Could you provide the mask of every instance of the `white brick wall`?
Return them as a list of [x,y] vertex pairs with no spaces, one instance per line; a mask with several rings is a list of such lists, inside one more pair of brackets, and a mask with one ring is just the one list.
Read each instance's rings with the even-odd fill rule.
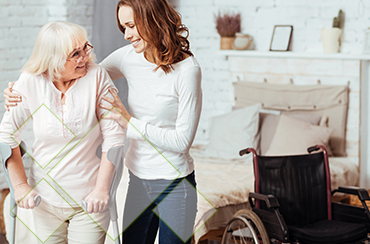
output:
[[[49,21],[58,20],[67,20],[81,25],[87,29],[88,33],[88,38],[91,39],[92,23],[93,0],[57,0],[34,0],[30,1],[20,0],[1,0],[0,3],[0,89],[5,88],[8,81],[15,80],[18,78],[20,69],[31,55],[37,35],[41,27]],[[2,96],[0,96],[0,106],[2,107],[4,101]]]
[[[205,143],[208,138],[209,119],[213,116],[230,111],[233,103],[233,89],[230,78],[236,78],[228,76],[228,63],[225,57],[218,55],[220,37],[215,29],[214,16],[218,11],[240,12],[242,20],[242,32],[252,35],[257,50],[268,50],[274,25],[287,24],[294,25],[292,50],[296,52],[322,52],[322,46],[320,34],[320,28],[330,28],[334,17],[338,14],[340,8],[345,14],[344,31],[342,47],[342,53],[358,53],[362,51],[363,43],[363,30],[370,26],[369,16],[370,4],[364,0],[365,7],[363,15],[358,10],[359,1],[339,0],[253,0],[200,0],[189,0],[185,1],[177,0],[168,0],[182,14],[183,22],[190,30],[190,36],[191,48],[202,68],[203,77],[202,84],[204,95],[202,116],[195,143]],[[257,71],[262,64],[252,66]]]
[[[363,1],[365,6],[363,16],[358,10],[359,1],[339,0],[247,0],[167,0],[182,14],[183,20],[190,30],[190,36],[191,48],[202,68],[203,77],[202,84],[204,95],[202,116],[195,143],[205,143],[208,138],[209,119],[213,116],[230,111],[233,104],[233,88],[229,78],[235,79],[236,75],[230,76],[228,72],[229,63],[224,57],[218,55],[220,37],[215,30],[214,15],[219,11],[240,11],[242,19],[242,32],[253,35],[256,50],[268,50],[274,25],[279,24],[290,24],[294,26],[292,50],[298,52],[322,52],[322,46],[320,36],[320,28],[331,27],[333,18],[337,15],[339,8],[345,12],[345,19],[342,52],[347,53],[356,53],[361,52],[363,45],[363,30],[370,25],[369,17],[370,3]],[[22,0],[0,0],[0,92],[4,89],[8,81],[17,79],[20,69],[30,55],[39,28],[48,21],[59,19],[64,19],[84,26],[87,30],[91,39],[93,4],[93,0],[34,0],[30,1]],[[3,97],[0,95],[0,108],[3,107]]]
[[87,31],[88,35],[88,39],[91,40],[92,34],[93,13],[93,9],[94,1],[92,0],[66,0],[67,4],[67,20],[74,23],[78,24],[84,27]]

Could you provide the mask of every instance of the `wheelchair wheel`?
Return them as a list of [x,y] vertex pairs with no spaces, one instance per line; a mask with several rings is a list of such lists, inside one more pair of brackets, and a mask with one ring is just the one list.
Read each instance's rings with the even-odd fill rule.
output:
[[221,244],[270,244],[269,238],[265,228],[262,222],[258,216],[252,210],[246,209],[242,209],[235,213],[233,218],[229,222],[224,231]]

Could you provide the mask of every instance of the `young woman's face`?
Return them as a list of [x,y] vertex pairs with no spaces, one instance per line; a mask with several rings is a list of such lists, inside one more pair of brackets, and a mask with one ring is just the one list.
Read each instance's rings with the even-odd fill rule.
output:
[[146,42],[142,39],[138,33],[134,20],[132,8],[128,6],[122,6],[119,8],[118,15],[121,26],[125,29],[124,34],[125,39],[130,41],[132,43],[136,53],[140,53],[145,51],[147,46]]
[[87,72],[86,64],[90,56],[86,54],[86,50],[91,48],[88,45],[87,41],[76,46],[75,49],[70,53],[67,59],[65,66],[65,70],[61,73],[61,77],[59,81],[70,81],[85,76]]

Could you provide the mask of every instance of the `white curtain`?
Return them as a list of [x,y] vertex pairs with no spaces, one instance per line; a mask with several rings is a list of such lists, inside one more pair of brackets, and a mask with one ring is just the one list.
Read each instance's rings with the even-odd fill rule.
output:
[[123,34],[119,30],[117,26],[115,13],[118,0],[94,0],[93,30],[92,37],[92,42],[94,46],[94,52],[96,53],[98,62],[102,61],[103,59],[115,50],[125,45],[130,42],[125,40]]

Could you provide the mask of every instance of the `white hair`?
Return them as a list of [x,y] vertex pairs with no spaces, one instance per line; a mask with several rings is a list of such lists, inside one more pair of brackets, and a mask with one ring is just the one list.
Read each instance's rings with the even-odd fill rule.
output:
[[[87,41],[87,36],[86,31],[82,26],[64,21],[54,21],[48,23],[42,27],[37,37],[33,52],[27,63],[23,66],[22,71],[37,75],[44,75],[49,79],[53,81],[60,77],[65,68],[65,64],[69,54],[78,46],[83,46]],[[91,54],[88,62],[93,62],[94,54]]]

